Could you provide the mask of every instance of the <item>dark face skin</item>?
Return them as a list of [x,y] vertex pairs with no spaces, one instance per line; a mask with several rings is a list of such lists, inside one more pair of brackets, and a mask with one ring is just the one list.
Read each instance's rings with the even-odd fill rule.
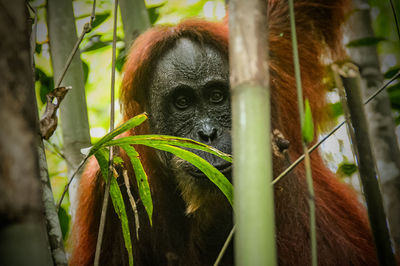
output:
[[[177,41],[175,45],[160,58],[154,70],[149,92],[149,105],[147,109],[150,114],[150,129],[152,133],[189,138],[207,144],[227,153],[231,154],[231,114],[229,88],[229,67],[227,58],[215,48],[209,45],[202,45],[183,37]],[[164,152],[159,152],[162,163],[177,175],[177,171],[186,178],[193,179],[197,182],[207,180],[202,173],[189,163],[180,161],[171,154]],[[229,163],[213,155],[203,152],[191,150],[205,159],[230,178],[231,167]]]

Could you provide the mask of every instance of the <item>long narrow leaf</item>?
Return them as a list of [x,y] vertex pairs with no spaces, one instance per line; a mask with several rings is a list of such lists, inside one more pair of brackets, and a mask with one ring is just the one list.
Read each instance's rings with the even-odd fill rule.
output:
[[143,204],[149,217],[150,223],[152,225],[152,217],[153,207],[150,189],[147,175],[139,158],[138,157],[139,155],[135,149],[131,146],[127,144],[121,144],[120,147],[126,152],[129,157],[132,164],[137,182],[140,197]]
[[127,249],[129,261],[129,265],[133,265],[133,256],[131,239],[129,227],[128,219],[122,195],[118,184],[115,178],[111,178],[110,190],[110,194],[114,208],[115,211],[120,219],[122,228],[125,245],[126,250]]
[[[129,227],[127,214],[126,213],[125,205],[123,199],[119,186],[115,178],[111,178],[110,189],[110,194],[112,201],[114,209],[120,219],[122,228],[125,245],[126,250],[127,249],[129,261],[129,265],[133,265],[133,257],[132,246]],[[105,181],[107,182],[108,176],[108,165],[109,163],[108,158],[109,152],[106,148],[101,148],[94,154],[99,164],[102,175]]]
[[162,135],[137,135],[135,136],[130,136],[108,141],[108,142],[104,143],[104,146],[111,146],[125,144],[131,144],[154,145],[163,144],[190,148],[200,150],[210,153],[219,157],[229,162],[232,162],[232,159],[230,155],[222,152],[212,147],[207,145],[190,139],[178,137]]
[[232,206],[233,200],[233,189],[231,184],[226,177],[207,161],[199,156],[191,152],[178,147],[173,146],[165,144],[157,144],[149,142],[143,144],[154,148],[161,150],[169,152],[191,163],[205,174],[223,193],[226,197]]
[[304,119],[303,123],[302,128],[303,141],[307,144],[311,142],[313,140],[314,136],[314,129],[312,115],[310,104],[308,99],[306,97],[305,104]]
[[89,152],[88,157],[92,155],[98,151],[102,146],[105,146],[103,144],[111,140],[115,137],[126,131],[135,127],[139,125],[144,122],[147,118],[147,114],[143,113],[132,118],[115,129],[107,134],[102,138],[95,144],[92,147]]
[[109,168],[108,161],[108,150],[105,148],[101,148],[103,149],[100,149],[94,154],[98,163],[99,164],[101,173],[105,181],[106,182],[107,182],[108,176],[108,166]]

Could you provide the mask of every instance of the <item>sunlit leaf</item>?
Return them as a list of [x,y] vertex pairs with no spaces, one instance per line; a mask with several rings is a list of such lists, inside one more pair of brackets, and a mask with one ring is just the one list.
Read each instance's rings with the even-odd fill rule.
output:
[[108,167],[109,169],[108,160],[108,155],[109,153],[107,149],[105,148],[101,148],[103,149],[100,149],[94,154],[99,165],[102,175],[106,182],[107,182],[108,176]]
[[99,41],[97,42],[91,42],[81,50],[82,53],[92,51],[106,47],[110,46],[110,43],[108,42]]
[[160,15],[159,9],[167,3],[165,2],[163,2],[163,3],[151,6],[147,8],[148,13],[150,22],[153,26],[155,24]]
[[110,190],[110,194],[114,208],[115,211],[120,219],[122,228],[125,245],[125,247],[128,253],[129,263],[129,265],[133,265],[133,256],[131,238],[130,234],[128,218],[126,212],[124,201],[118,184],[115,178],[111,178]]
[[339,102],[335,102],[337,103],[329,104],[329,107],[331,111],[333,117],[336,118],[342,115],[343,115],[343,111],[342,104]]
[[[113,205],[114,209],[120,220],[123,233],[125,248],[127,249],[129,261],[129,265],[133,265],[133,259],[132,246],[129,227],[128,218],[126,212],[125,206],[121,192],[118,184],[115,178],[113,176],[110,181],[110,195]],[[99,164],[102,176],[106,183],[108,183],[108,168],[109,160],[108,162],[109,151],[105,148],[101,148],[94,154]]]
[[109,146],[125,144],[141,144],[145,145],[149,144],[153,145],[162,144],[166,144],[170,145],[183,147],[200,150],[210,153],[219,157],[229,162],[232,162],[232,159],[230,155],[222,152],[215,148],[207,145],[203,143],[195,141],[190,139],[178,137],[162,135],[138,135],[134,136],[130,136],[117,139],[109,141],[110,142],[105,143],[105,146]]
[[306,143],[310,143],[313,140],[314,136],[314,129],[312,115],[311,108],[308,99],[306,99],[305,102],[305,106],[304,119],[302,128],[302,132],[303,138]]
[[353,163],[345,162],[341,162],[338,167],[337,174],[344,177],[348,177],[353,175],[357,170],[358,168],[356,167],[358,166]]
[[143,204],[149,217],[150,223],[152,225],[152,219],[153,207],[150,189],[147,175],[139,158],[138,157],[139,155],[135,149],[131,146],[127,144],[119,145],[126,153],[129,157],[132,164],[137,182],[140,197]]
[[147,114],[143,113],[132,118],[115,129],[111,132],[110,132],[103,137],[95,144],[94,144],[89,153],[88,156],[92,155],[105,143],[111,140],[116,136],[120,135],[120,134],[137,126],[144,122],[147,118]]
[[109,11],[108,13],[98,14],[97,13],[94,21],[93,21],[91,25],[92,25],[92,30],[102,24],[110,15]]
[[148,142],[147,143],[143,143],[144,145],[172,153],[177,156],[184,160],[188,161],[204,173],[222,192],[226,197],[232,206],[233,200],[233,189],[231,184],[226,177],[207,161],[199,156],[191,152],[178,147],[162,144],[156,144]]
[[232,185],[226,177],[219,171],[213,166],[201,157],[191,152],[178,147],[176,147],[169,145],[155,145],[152,147],[162,150],[173,153],[175,155],[191,163],[200,170],[219,188],[229,201],[232,206],[233,203],[233,189]]

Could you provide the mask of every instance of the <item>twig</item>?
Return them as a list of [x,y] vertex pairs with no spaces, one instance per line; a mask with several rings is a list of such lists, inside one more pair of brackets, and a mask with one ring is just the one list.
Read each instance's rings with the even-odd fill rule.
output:
[[301,81],[300,66],[297,43],[296,29],[295,20],[294,5],[293,0],[289,0],[290,21],[293,53],[293,57],[295,74],[297,91],[299,113],[300,117],[303,147],[304,153],[305,166],[306,174],[306,180],[309,198],[308,198],[310,226],[311,258],[311,263],[313,266],[317,266],[317,243],[316,230],[315,207],[314,190],[312,176],[311,166],[309,154],[307,146],[307,142],[304,137],[303,132],[305,119],[304,114],[304,109],[302,87]]
[[56,86],[56,88],[60,86],[63,79],[71,63],[73,58],[77,51],[85,35],[91,31],[92,29],[92,22],[93,22],[95,18],[95,14],[96,0],[94,0],[93,3],[92,11],[91,15],[90,20],[89,22],[85,24],[81,34],[79,38],[75,44],[67,60],[63,70],[57,81],[55,88]]
[[47,163],[43,144],[43,140],[38,136],[38,150],[40,173],[41,180],[42,186],[42,198],[44,206],[44,213],[46,220],[46,225],[49,242],[50,247],[54,265],[61,266],[68,265],[67,260],[66,254],[64,250],[64,246],[62,233],[59,219],[58,218],[58,209],[54,204],[54,199],[50,182],[48,171]]
[[236,225],[234,225],[229,234],[218,256],[214,264],[214,266],[218,266],[222,259],[224,254],[230,243],[236,230]]
[[57,205],[57,213],[65,196],[66,192],[67,192],[69,187],[76,175],[81,169],[82,167],[86,162],[88,158],[89,157],[85,157],[81,162],[77,168],[74,172],[73,174],[64,188],[64,190],[62,194],[58,204]]
[[61,149],[55,144],[47,140],[46,141],[47,145],[51,146],[52,149],[51,150],[48,146],[47,149],[49,151],[57,156],[58,156],[62,159],[71,167],[72,167],[72,164],[65,156],[61,151]]
[[108,203],[110,186],[111,180],[108,180],[105,187],[103,202],[99,228],[99,232],[97,238],[96,248],[94,265],[97,266],[99,265],[100,254],[102,241],[104,231],[105,221]]
[[367,104],[372,100],[380,93],[389,85],[395,80],[400,77],[400,69],[390,80],[379,89],[370,96],[364,103],[365,106]]
[[128,196],[132,209],[134,213],[135,218],[136,236],[138,240],[139,238],[139,227],[140,229],[139,221],[139,217],[136,203],[131,193],[130,188],[129,178],[127,172],[127,170],[123,170],[123,176],[125,184],[127,191]]
[[[109,157],[109,172],[108,181],[106,184],[103,201],[99,230],[97,237],[97,241],[95,255],[94,265],[97,266],[99,265],[101,248],[102,240],[104,232],[105,223],[108,204],[109,194],[110,185],[113,172],[113,149],[111,146]],[[114,11],[113,39],[112,48],[112,59],[111,82],[111,92],[110,115],[110,132],[113,131],[114,127],[115,105],[114,104],[115,99],[114,95],[115,89],[115,72],[116,50],[117,26],[118,4],[118,0],[115,0]]]
[[392,0],[389,1],[390,3],[394,18],[397,31],[397,34],[400,41],[400,32],[399,23],[397,17],[395,8]]
[[79,38],[75,44],[67,60],[63,70],[61,73],[61,74],[58,79],[55,88],[59,87],[70,65],[74,56],[76,53],[79,47],[79,46],[83,39],[86,33],[90,31],[89,26],[88,28],[89,23],[85,24],[84,28]]

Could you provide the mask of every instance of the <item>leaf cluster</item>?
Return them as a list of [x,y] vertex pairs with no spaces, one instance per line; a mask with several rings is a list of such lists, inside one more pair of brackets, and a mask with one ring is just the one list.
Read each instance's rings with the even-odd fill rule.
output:
[[[110,147],[117,146],[124,150],[129,158],[134,170],[140,198],[146,210],[151,225],[152,223],[152,217],[153,207],[148,177],[139,158],[139,154],[132,145],[145,145],[160,150],[169,152],[191,163],[202,171],[222,192],[227,198],[232,205],[233,199],[233,189],[231,184],[225,176],[203,158],[183,148],[187,148],[201,150],[210,153],[230,162],[232,162],[230,155],[224,153],[214,148],[199,142],[192,140],[183,138],[161,135],[138,135],[119,138],[114,138],[123,133],[141,124],[148,118],[145,113],[134,117],[107,134],[89,149],[82,151],[87,153],[86,157],[94,155],[96,158],[100,167],[101,173],[106,183],[110,182],[110,194],[115,212],[116,212],[121,222],[125,244],[128,253],[130,265],[133,263],[132,246],[126,209],[121,191],[117,181],[118,176],[114,176],[109,180],[110,163],[109,158],[109,151]],[[122,163],[121,159],[117,156],[116,163]]]

